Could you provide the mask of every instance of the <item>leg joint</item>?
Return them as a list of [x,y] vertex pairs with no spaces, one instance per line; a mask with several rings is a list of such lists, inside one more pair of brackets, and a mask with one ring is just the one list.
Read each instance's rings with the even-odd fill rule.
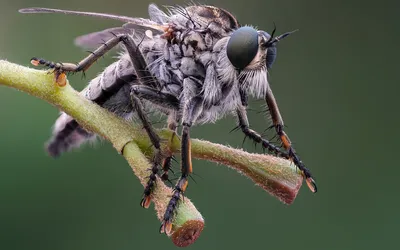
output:
[[190,127],[189,128],[193,125],[192,124],[191,122],[183,122],[182,125],[186,127]]

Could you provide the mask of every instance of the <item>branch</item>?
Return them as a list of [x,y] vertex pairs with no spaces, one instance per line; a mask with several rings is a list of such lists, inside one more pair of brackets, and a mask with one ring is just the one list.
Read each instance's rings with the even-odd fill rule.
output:
[[[0,84],[20,90],[42,99],[57,107],[71,116],[84,128],[97,134],[110,141],[116,150],[124,156],[143,186],[147,184],[148,170],[151,166],[146,156],[150,157],[152,153],[151,143],[141,128],[129,123],[86,99],[73,89],[69,84],[65,84],[55,81],[55,76],[47,71],[39,71],[0,60]],[[291,162],[287,160],[268,155],[252,154],[225,146],[201,140],[192,139],[192,153],[193,157],[212,161],[232,167],[251,179],[258,185],[283,202],[289,205],[293,202],[301,186],[303,178],[301,174]],[[187,246],[194,242],[199,236],[204,226],[204,221],[201,215],[194,206],[186,197],[178,207],[177,215],[173,222],[173,232],[170,236],[175,244],[179,246]],[[159,179],[152,198],[158,218],[162,220],[164,212],[169,200],[172,190]],[[163,150],[169,150],[173,153],[178,153],[180,148],[179,138],[172,136],[172,132],[167,130],[160,130],[159,135],[164,139]]]

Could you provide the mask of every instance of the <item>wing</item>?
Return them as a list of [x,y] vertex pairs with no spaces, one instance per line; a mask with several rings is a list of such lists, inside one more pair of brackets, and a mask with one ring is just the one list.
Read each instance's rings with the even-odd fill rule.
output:
[[165,32],[162,31],[142,26],[137,24],[131,23],[127,23],[120,27],[116,27],[107,29],[100,31],[87,34],[80,36],[75,39],[75,45],[83,48],[90,49],[96,48],[100,45],[106,41],[110,39],[115,35],[122,34],[128,34],[137,36],[141,37],[145,35],[148,30],[152,31],[152,34],[156,35],[157,34],[161,34]]
[[98,47],[103,43],[111,39],[114,35],[123,34],[132,34],[134,30],[130,29],[121,27],[114,27],[116,28],[111,28],[104,30],[87,34],[75,38],[74,42],[77,46],[88,49],[93,49]]
[[157,7],[158,6],[154,4],[150,4],[148,8],[149,16],[151,20],[159,24],[164,24],[168,22],[169,20],[169,16],[164,12]]
[[57,13],[73,15],[88,16],[98,17],[108,19],[118,20],[127,23],[122,27],[118,27],[83,35],[75,39],[75,44],[81,47],[88,48],[95,48],[105,41],[109,40],[114,34],[125,34],[134,32],[139,35],[144,34],[146,30],[151,30],[155,34],[159,34],[164,32],[166,27],[165,22],[168,17],[163,11],[159,10],[157,6],[153,4],[149,4],[149,11],[152,20],[142,18],[136,18],[118,15],[102,13],[77,11],[43,8],[37,8],[37,7],[21,9],[18,11],[21,13]]
[[67,10],[56,9],[42,8],[32,7],[34,8],[30,8],[20,9],[19,12],[22,13],[26,13],[30,14],[35,13],[58,13],[74,15],[99,17],[107,19],[120,20],[118,21],[133,23],[150,28],[159,30],[163,30],[163,26],[155,22],[148,19],[140,18],[136,18],[118,15],[102,13],[90,12],[75,11]]

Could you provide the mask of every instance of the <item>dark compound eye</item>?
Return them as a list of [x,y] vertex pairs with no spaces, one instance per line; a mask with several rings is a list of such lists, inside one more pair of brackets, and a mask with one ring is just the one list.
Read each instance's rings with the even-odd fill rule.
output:
[[234,66],[239,69],[243,69],[250,64],[251,61],[253,60],[257,53],[259,48],[258,39],[258,35],[257,31],[253,28],[249,27],[242,27],[233,32],[231,36],[227,46],[227,54],[228,58],[232,64]]
[[270,69],[276,58],[277,54],[277,48],[274,46],[270,47],[269,47],[267,51],[266,64],[268,69]]

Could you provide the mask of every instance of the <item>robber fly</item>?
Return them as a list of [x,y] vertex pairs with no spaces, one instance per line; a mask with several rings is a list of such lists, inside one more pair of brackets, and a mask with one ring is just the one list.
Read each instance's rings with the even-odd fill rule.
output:
[[[32,64],[46,66],[59,73],[84,72],[98,59],[115,46],[122,44],[123,49],[118,60],[107,67],[102,73],[92,80],[81,93],[88,99],[124,118],[128,119],[135,115],[139,118],[155,149],[150,176],[140,204],[144,207],[150,206],[152,190],[159,174],[159,165],[164,169],[160,179],[167,180],[172,155],[161,154],[160,139],[149,121],[145,109],[151,106],[168,117],[167,127],[174,131],[181,125],[181,177],[177,182],[166,210],[160,231],[169,234],[172,229],[172,220],[179,201],[188,184],[188,178],[192,171],[190,136],[190,128],[196,124],[214,122],[228,113],[234,112],[238,119],[238,127],[247,136],[275,155],[291,160],[301,171],[311,191],[316,192],[317,188],[313,177],[296,153],[284,129],[284,125],[275,99],[268,82],[267,73],[276,59],[278,42],[292,33],[290,32],[274,37],[275,28],[271,34],[248,26],[241,26],[232,14],[223,9],[211,6],[197,5],[185,7],[168,7],[166,13],[153,4],[149,4],[149,19],[137,18],[108,14],[41,8],[21,9],[20,13],[58,13],[100,17],[119,20],[125,23],[122,27],[112,28],[78,37],[75,42],[81,47],[99,47],[77,64],[67,63],[56,63],[42,59],[32,58]],[[47,146],[50,155],[56,156],[94,137],[92,133],[84,129],[69,115],[62,113],[55,123],[53,135]],[[274,145],[250,128],[247,116],[248,95],[265,99],[276,132],[284,148]]]

